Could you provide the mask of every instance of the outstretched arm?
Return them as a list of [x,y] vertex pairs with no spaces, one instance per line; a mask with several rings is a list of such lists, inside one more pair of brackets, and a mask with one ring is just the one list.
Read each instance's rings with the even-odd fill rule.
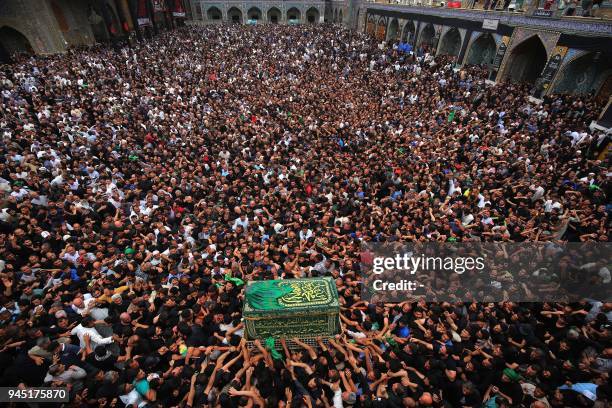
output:
[[302,342],[298,339],[293,337],[292,341],[301,347],[306,350],[312,360],[314,360],[318,357],[313,347],[310,346]]

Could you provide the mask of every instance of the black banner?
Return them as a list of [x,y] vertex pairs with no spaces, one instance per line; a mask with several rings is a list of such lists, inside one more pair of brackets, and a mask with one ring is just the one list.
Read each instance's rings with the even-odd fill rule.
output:
[[541,81],[541,85],[543,89],[547,89],[551,84],[561,64],[563,57],[562,53],[557,53],[550,58],[545,67],[543,71],[540,79]]
[[505,54],[507,49],[507,45],[502,41],[502,42],[498,48],[497,52],[493,61],[492,66],[493,69],[499,69],[503,60]]

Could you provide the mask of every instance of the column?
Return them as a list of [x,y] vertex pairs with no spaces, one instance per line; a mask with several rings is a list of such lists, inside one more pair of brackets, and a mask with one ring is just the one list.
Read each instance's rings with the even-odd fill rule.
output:
[[467,30],[467,31],[464,36],[463,39],[462,45],[457,59],[457,65],[463,65],[463,62],[466,56],[469,43],[472,36],[472,30]]
[[134,25],[127,0],[115,0],[115,5],[121,16],[123,21],[126,22],[129,30],[130,31],[134,30]]

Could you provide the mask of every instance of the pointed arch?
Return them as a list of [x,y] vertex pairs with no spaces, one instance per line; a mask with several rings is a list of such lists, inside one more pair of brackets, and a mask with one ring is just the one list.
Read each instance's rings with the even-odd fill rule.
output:
[[466,64],[473,65],[491,64],[495,56],[497,49],[497,45],[491,33],[482,33],[473,41],[468,51],[468,54],[466,60]]
[[375,17],[371,14],[367,14],[366,33],[370,35],[375,35],[376,29],[376,22]]
[[589,52],[578,56],[565,63],[561,69],[557,80],[553,88],[553,92],[557,93],[580,94],[591,92],[597,93],[610,74],[612,74],[612,58],[600,52]]
[[280,10],[276,7],[271,7],[267,12],[267,21],[270,23],[276,24],[280,22],[282,19],[282,14]]
[[442,55],[458,56],[459,52],[461,48],[461,35],[459,31],[456,27],[453,27],[447,31],[442,38],[439,50],[439,54]]
[[294,7],[293,7],[289,9],[288,9],[286,13],[287,21],[297,22],[301,22],[301,12],[298,8]]
[[0,61],[5,60],[7,63],[10,59],[12,54],[17,53],[22,53],[33,54],[34,50],[30,41],[22,32],[10,26],[7,25],[0,27]]
[[258,21],[262,19],[262,14],[261,10],[257,7],[251,7],[247,12],[247,19],[250,20],[256,20]]
[[411,44],[414,40],[414,36],[416,29],[413,21],[408,21],[404,26],[402,30],[401,39],[402,42]]
[[399,33],[399,23],[397,19],[398,18],[393,18],[389,24],[387,31],[386,40],[389,41],[396,41],[398,37]]
[[538,35],[532,35],[513,48],[508,58],[504,74],[502,78],[514,82],[525,82],[534,84],[541,74],[546,64],[548,58],[546,49],[541,39]]
[[375,35],[377,40],[384,41],[386,37],[387,23],[387,19],[384,17],[379,17],[376,29],[376,33]]
[[432,23],[428,23],[422,30],[418,40],[418,46],[424,46],[422,45],[431,46],[433,45],[433,43],[435,35],[435,28]]
[[229,21],[233,23],[243,23],[243,14],[241,10],[239,8],[235,7],[231,7],[227,12],[227,16],[228,20]]
[[306,12],[306,21],[310,24],[315,24],[319,22],[320,14],[319,10],[315,7],[310,7]]
[[222,13],[220,9],[214,6],[210,6],[206,11],[207,19],[211,21],[221,21],[222,19]]

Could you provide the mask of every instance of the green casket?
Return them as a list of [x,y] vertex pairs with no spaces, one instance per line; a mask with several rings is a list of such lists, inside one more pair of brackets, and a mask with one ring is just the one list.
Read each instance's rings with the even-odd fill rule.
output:
[[257,281],[250,281],[246,288],[243,316],[245,323],[245,335],[247,340],[274,338],[284,337],[305,339],[320,336],[332,337],[340,332],[338,292],[335,282],[330,276],[321,278],[312,278],[281,280]]

